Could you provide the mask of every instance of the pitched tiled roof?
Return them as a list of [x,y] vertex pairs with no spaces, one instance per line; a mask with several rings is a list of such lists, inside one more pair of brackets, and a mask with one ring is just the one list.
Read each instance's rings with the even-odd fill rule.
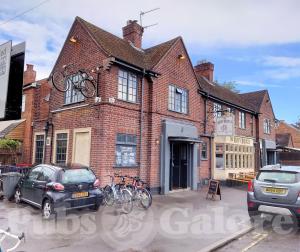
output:
[[[291,140],[291,134],[289,133],[285,133],[281,134],[276,134],[276,143],[278,146],[285,147],[289,147],[289,144]],[[293,147],[292,145],[291,147]]]
[[242,98],[243,99],[247,102],[253,106],[256,112],[259,112],[261,106],[265,95],[268,91],[266,90],[261,90],[259,91],[251,92],[240,94]]
[[3,138],[8,134],[20,124],[25,121],[24,119],[20,119],[20,120],[1,121],[0,124],[0,138]]
[[242,98],[240,94],[233,92],[230,90],[216,83],[208,81],[205,77],[199,76],[198,75],[198,80],[201,90],[208,94],[210,96],[212,96],[223,101],[233,104],[248,110],[254,111],[254,107],[250,104],[244,99]]
[[143,68],[147,70],[151,70],[168,51],[172,46],[180,37],[171,40],[147,49],[143,50],[133,47],[129,42],[110,33],[86,21],[79,17],[75,18],[86,28],[89,33],[102,49],[109,55],[124,61],[130,64]]

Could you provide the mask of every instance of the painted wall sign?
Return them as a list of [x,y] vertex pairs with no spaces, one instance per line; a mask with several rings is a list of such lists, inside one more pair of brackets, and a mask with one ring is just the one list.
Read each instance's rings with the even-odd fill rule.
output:
[[218,117],[216,118],[215,131],[216,135],[219,136],[233,136],[235,132],[234,131],[234,116],[232,115],[223,115],[225,116]]
[[10,67],[11,51],[12,43],[13,42],[9,41],[0,46],[0,91],[1,89],[0,96],[0,119],[5,117],[6,104],[8,88],[9,77]]

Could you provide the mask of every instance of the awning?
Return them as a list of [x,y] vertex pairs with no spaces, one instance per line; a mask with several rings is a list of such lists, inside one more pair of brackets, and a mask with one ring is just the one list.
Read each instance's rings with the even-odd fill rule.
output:
[[183,142],[196,143],[201,143],[204,141],[202,141],[198,138],[181,137],[169,137],[168,139],[171,141]]

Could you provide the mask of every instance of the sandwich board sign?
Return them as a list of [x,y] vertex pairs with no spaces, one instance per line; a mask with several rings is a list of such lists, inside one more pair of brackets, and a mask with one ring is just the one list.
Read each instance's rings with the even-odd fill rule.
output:
[[210,199],[214,200],[215,198],[215,196],[219,195],[221,201],[221,193],[220,182],[216,180],[211,179],[210,181],[209,179],[209,184],[208,191],[206,197],[206,199]]

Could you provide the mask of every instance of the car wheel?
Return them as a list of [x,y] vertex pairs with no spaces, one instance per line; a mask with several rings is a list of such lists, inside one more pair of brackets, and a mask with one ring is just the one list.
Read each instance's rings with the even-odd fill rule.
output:
[[95,205],[88,208],[93,211],[98,211],[100,207],[100,204],[95,204]]
[[21,202],[21,193],[20,188],[17,188],[14,195],[15,202],[16,204],[20,204]]
[[51,200],[45,200],[42,208],[42,215],[45,220],[48,220],[52,218],[54,213],[53,204],[49,201]]
[[255,220],[256,219],[260,217],[260,215],[259,211],[255,210],[248,210],[249,218],[250,216],[250,221],[253,223]]

